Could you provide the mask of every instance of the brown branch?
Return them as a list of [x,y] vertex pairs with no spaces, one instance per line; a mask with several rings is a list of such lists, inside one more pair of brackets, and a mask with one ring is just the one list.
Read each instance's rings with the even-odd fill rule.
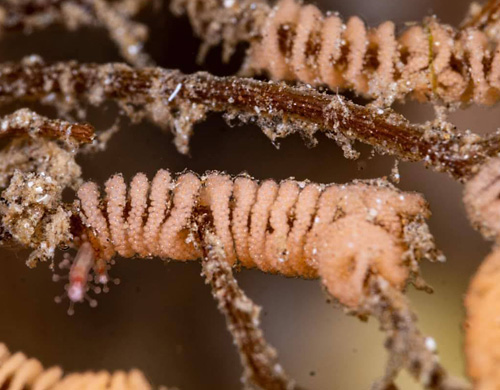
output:
[[[147,114],[158,123],[170,122],[175,128],[179,150],[186,152],[193,123],[203,119],[206,111],[226,112],[229,118],[256,121],[273,140],[297,132],[310,139],[318,129],[343,144],[356,140],[374,146],[378,151],[391,154],[405,161],[423,161],[429,166],[439,171],[447,172],[459,179],[465,179],[472,175],[483,162],[500,151],[500,134],[495,134],[487,139],[470,133],[459,134],[444,126],[431,124],[417,125],[411,124],[402,116],[390,110],[358,105],[338,95],[330,95],[305,87],[292,87],[285,84],[234,77],[216,77],[203,72],[190,75],[185,75],[177,71],[155,68],[134,69],[122,64],[111,64],[103,65],[68,62],[46,65],[37,61],[25,61],[21,63],[7,63],[0,65],[0,101],[25,100],[43,100],[47,103],[53,103],[56,98],[65,103],[86,101],[96,105],[107,99],[116,100],[131,114]],[[131,112],[134,108],[139,108],[139,112]]]
[[444,390],[461,390],[470,389],[469,385],[460,379],[449,376],[438,360],[435,343],[433,339],[423,336],[416,324],[416,317],[409,306],[409,302],[402,292],[394,288],[382,278],[374,276],[370,278],[367,284],[366,300],[361,311],[377,318],[381,325],[381,329],[387,334],[386,347],[389,351],[390,356],[385,376],[375,384],[374,389],[385,389],[394,388],[393,381],[399,370],[404,368],[427,389]]
[[5,137],[19,136],[42,137],[54,139],[70,140],[79,144],[84,144],[91,143],[94,138],[94,126],[84,123],[70,123],[66,121],[57,119],[50,119],[28,109],[21,109],[0,119],[0,138]]
[[239,351],[241,361],[244,368],[243,382],[246,389],[263,390],[287,390],[298,389],[293,381],[288,378],[282,367],[278,362],[276,350],[267,343],[260,327],[260,314],[261,308],[250,299],[239,286],[233,275],[232,268],[225,259],[225,253],[221,242],[211,229],[208,214],[204,214],[200,219],[197,233],[200,239],[202,252],[202,269],[207,283],[211,284],[213,297],[218,301],[218,308],[226,317],[228,328]]

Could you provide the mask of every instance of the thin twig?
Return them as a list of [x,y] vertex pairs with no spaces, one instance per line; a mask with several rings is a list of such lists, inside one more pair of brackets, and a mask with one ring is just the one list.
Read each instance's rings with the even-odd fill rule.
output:
[[204,218],[200,221],[198,230],[203,254],[202,261],[202,269],[207,283],[211,284],[213,297],[218,301],[218,308],[225,315],[229,330],[239,351],[241,361],[244,368],[244,374],[242,379],[246,389],[277,390],[287,390],[298,389],[293,381],[288,378],[282,367],[278,362],[276,350],[267,343],[260,328],[260,314],[261,308],[253,303],[238,285],[235,279],[230,265],[225,260],[225,252],[219,239],[211,231],[207,213]]
[[235,77],[216,77],[203,72],[187,75],[177,71],[158,68],[133,69],[123,64],[81,64],[74,62],[65,62],[47,65],[37,60],[18,63],[7,63],[0,65],[0,97],[1,101],[24,100],[42,100],[48,103],[89,102],[96,105],[107,99],[116,100],[131,114],[147,114],[158,123],[171,122],[175,127],[179,150],[186,152],[193,123],[202,120],[206,111],[226,112],[229,118],[255,121],[274,139],[296,132],[311,139],[316,131],[322,131],[342,144],[356,140],[374,146],[378,151],[391,154],[405,161],[423,161],[429,166],[439,171],[447,172],[458,179],[465,179],[471,176],[487,158],[498,154],[500,150],[500,133],[485,138],[469,133],[459,133],[442,125],[429,123],[421,125],[410,124],[403,116],[390,110],[354,104],[342,96],[320,93],[310,88],[289,86],[283,83],[267,82]]
[[70,140],[80,144],[84,144],[91,143],[94,138],[94,127],[86,123],[70,123],[66,121],[57,119],[50,119],[28,109],[19,109],[13,113],[5,116],[0,119],[0,138],[16,136],[43,137],[53,139]]
[[[14,31],[18,30],[31,31],[34,29],[42,29],[54,24],[64,24],[71,30],[83,25],[91,25],[95,23],[95,19],[91,15],[91,9],[85,0],[71,0],[67,1],[59,0],[9,0],[4,2],[0,6],[0,13],[2,16],[0,19],[0,29],[6,31]],[[72,18],[64,18],[71,9],[80,11],[78,12],[71,12]]]
[[394,388],[393,380],[401,368],[405,368],[409,373],[427,389],[440,390],[461,390],[470,389],[470,385],[458,378],[453,377],[448,374],[439,362],[436,352],[435,341],[431,338],[423,336],[416,324],[416,316],[410,308],[408,300],[401,291],[392,287],[380,277],[372,276],[367,284],[366,300],[360,312],[374,316],[380,322],[382,330],[387,334],[386,347],[390,351],[390,356],[385,376],[374,385],[373,389],[387,389]]

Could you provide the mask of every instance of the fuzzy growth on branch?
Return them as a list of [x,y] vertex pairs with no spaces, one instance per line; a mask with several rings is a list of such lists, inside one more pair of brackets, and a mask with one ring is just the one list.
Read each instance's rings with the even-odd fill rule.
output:
[[198,231],[202,254],[202,273],[205,277],[206,283],[211,284],[213,297],[218,301],[218,308],[225,315],[228,328],[238,349],[244,370],[242,381],[246,389],[260,390],[288,390],[299,389],[287,376],[278,361],[276,350],[266,342],[260,326],[260,316],[261,308],[252,301],[239,286],[233,274],[232,267],[227,263],[224,247],[221,241],[212,231],[209,214],[203,214],[198,217]]
[[73,238],[70,231],[71,225],[71,208],[62,203],[62,194],[65,188],[71,188],[76,189],[81,183],[81,169],[75,161],[75,149],[67,148],[42,138],[32,140],[14,139],[4,150],[0,151],[0,188],[4,188],[0,196],[0,246],[15,243],[33,249],[26,264],[32,267],[40,260],[53,260],[56,249],[60,246],[66,246],[70,244]]
[[0,119],[0,138],[5,137],[26,137],[36,138],[41,137],[51,139],[56,139],[79,144],[84,144],[91,143],[94,138],[94,130],[93,126],[83,123],[70,123],[66,121],[58,119],[52,119],[42,116],[31,110],[25,108],[18,110],[11,114],[7,115]]
[[37,100],[67,108],[69,103],[75,107],[86,101],[96,106],[109,99],[117,102],[131,118],[139,119],[146,115],[159,125],[169,124],[174,130],[176,147],[183,153],[187,153],[189,139],[192,133],[193,124],[203,119],[207,112],[225,112],[227,119],[238,119],[257,123],[272,140],[297,132],[314,143],[314,134],[318,131],[323,131],[342,145],[346,156],[357,157],[349,144],[355,140],[374,146],[379,152],[392,154],[405,161],[422,161],[437,170],[447,172],[459,179],[464,179],[475,173],[482,162],[500,151],[500,135],[496,134],[483,138],[472,133],[458,133],[442,123],[436,124],[413,125],[400,115],[388,109],[360,106],[338,95],[328,95],[306,87],[293,87],[280,83],[266,82],[234,77],[216,77],[203,72],[190,75],[185,75],[177,71],[154,68],[133,69],[121,64],[81,64],[70,62],[46,65],[38,59],[32,60],[28,59],[20,63],[8,63],[0,65],[0,99],[5,102],[15,100]]
[[409,306],[409,302],[402,292],[394,288],[381,277],[370,276],[365,283],[365,299],[355,313],[359,315],[369,315],[375,317],[380,322],[381,328],[387,335],[386,346],[390,354],[385,376],[373,385],[373,389],[395,389],[393,381],[400,370],[404,367],[425,389],[444,390],[467,390],[471,387],[464,381],[449,375],[439,362],[435,342],[432,338],[423,336],[416,324],[416,316]]

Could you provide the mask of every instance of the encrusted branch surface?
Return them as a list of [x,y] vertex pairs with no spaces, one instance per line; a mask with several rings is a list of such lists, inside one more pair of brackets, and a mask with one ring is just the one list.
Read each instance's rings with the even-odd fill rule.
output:
[[416,324],[416,317],[410,307],[407,299],[401,291],[394,288],[382,278],[374,276],[366,282],[366,299],[359,310],[360,314],[368,314],[377,318],[381,325],[381,329],[387,334],[386,347],[390,354],[385,376],[374,385],[374,389],[388,389],[393,388],[393,380],[401,368],[407,369],[409,373],[427,389],[446,390],[461,390],[470,389],[469,385],[460,379],[449,376],[438,360],[435,342],[432,338],[423,336]]
[[485,139],[471,133],[458,134],[444,125],[414,125],[390,110],[357,105],[338,95],[328,95],[307,87],[293,87],[280,83],[266,82],[234,77],[217,77],[204,73],[185,75],[177,71],[154,68],[133,69],[123,64],[98,65],[69,62],[46,65],[36,59],[17,63],[0,64],[0,97],[3,101],[20,100],[41,100],[47,103],[88,101],[93,104],[99,104],[106,99],[117,100],[132,117],[147,115],[156,122],[162,124],[169,123],[174,127],[177,146],[181,152],[187,152],[193,123],[203,119],[207,111],[226,112],[228,118],[238,118],[257,122],[273,140],[295,132],[311,139],[316,131],[323,131],[343,145],[347,155],[356,156],[348,145],[350,141],[357,140],[373,146],[381,152],[392,154],[403,160],[424,162],[435,169],[447,172],[460,179],[468,178],[485,159],[500,152],[500,137],[497,133]]
[[233,275],[232,268],[225,259],[225,251],[221,241],[213,232],[210,226],[208,215],[200,219],[198,233],[200,237],[201,246],[203,255],[202,260],[202,269],[207,283],[211,284],[213,297],[218,301],[218,308],[226,317],[228,328],[239,351],[241,361],[244,368],[244,372],[242,380],[246,389],[277,390],[287,390],[298,389],[293,381],[288,378],[278,361],[276,350],[267,343],[260,327],[260,314],[261,308],[250,299],[239,286]]
[[60,145],[43,137],[33,139],[14,139],[0,153],[0,188],[7,187],[1,192],[0,201],[0,246],[16,243],[33,250],[27,262],[28,266],[34,266],[39,259],[48,259],[53,260],[55,251],[61,244],[64,246],[70,243],[73,237],[70,231],[71,225],[69,208],[62,201],[62,194],[65,188],[72,188],[76,189],[81,182],[81,170],[75,159],[75,148],[64,144]]
[[94,127],[89,124],[83,123],[72,123],[58,119],[50,119],[40,115],[35,112],[28,109],[19,109],[13,113],[0,118],[0,137],[19,137],[26,136],[34,138],[41,137],[75,142],[79,144],[84,144],[91,143],[94,138]]

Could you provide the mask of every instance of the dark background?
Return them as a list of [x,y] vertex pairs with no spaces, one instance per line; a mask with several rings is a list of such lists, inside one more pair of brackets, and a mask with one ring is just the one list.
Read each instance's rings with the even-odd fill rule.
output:
[[[79,304],[73,317],[66,316],[66,307],[54,303],[53,298],[64,290],[62,283],[53,283],[46,263],[31,271],[24,264],[28,252],[1,250],[0,255],[0,338],[13,350],[21,350],[42,360],[45,365],[61,364],[65,370],[110,369],[137,367],[145,371],[153,383],[177,386],[182,389],[237,389],[241,373],[239,360],[222,317],[201,277],[199,263],[168,263],[158,260],[119,260],[111,273],[123,281],[104,296],[99,296],[96,310]],[[363,156],[357,161],[344,160],[340,148],[322,136],[316,149],[308,149],[298,136],[283,140],[279,149],[274,148],[258,128],[251,126],[230,128],[215,114],[206,122],[197,126],[192,140],[190,157],[179,155],[171,143],[171,137],[150,124],[130,125],[125,120],[122,130],[111,141],[106,152],[79,157],[86,178],[102,183],[113,173],[122,171],[128,180],[138,171],[146,172],[150,178],[159,167],[177,171],[188,168],[200,173],[213,168],[235,174],[245,170],[255,177],[282,179],[290,176],[321,182],[345,182],[355,178],[372,178],[389,174],[395,159],[388,157],[370,158],[370,148],[357,145]],[[366,389],[383,371],[386,357],[381,334],[375,321],[363,323],[327,303],[318,281],[306,281],[266,275],[256,271],[243,271],[236,276],[249,296],[264,308],[262,322],[268,340],[275,346],[288,373],[308,389]],[[436,290],[432,296],[410,288],[409,295],[418,314],[422,330],[435,338],[443,364],[454,374],[463,375],[463,297],[470,277],[490,248],[468,224],[461,201],[462,186],[445,175],[428,171],[420,164],[402,163],[400,188],[424,192],[434,213],[429,223],[439,246],[448,258],[447,264],[422,264],[424,277]],[[83,30],[70,34],[59,27],[29,35],[5,34],[0,43],[0,60],[16,60],[35,52],[48,60],[73,59],[98,62],[121,61],[115,48],[102,30]],[[418,21],[435,12],[443,22],[457,25],[467,11],[467,0],[413,1],[377,0],[318,1],[323,10],[337,10],[345,17],[359,15],[372,26],[390,18],[402,26],[405,21]],[[159,65],[188,72],[201,69],[194,64],[198,42],[193,36],[187,20],[173,18],[166,7],[158,12],[145,12],[140,16],[152,29],[147,48]],[[453,114],[451,119],[461,128],[484,133],[494,130],[498,124],[499,110],[473,107]],[[409,103],[396,108],[415,122],[433,118],[432,106]],[[228,67],[219,63],[220,50],[214,49],[203,67],[217,74],[230,74],[238,68],[238,57]],[[100,130],[111,125],[116,111],[112,109],[91,111],[89,119]],[[403,389],[419,388],[403,373],[399,381]]]

